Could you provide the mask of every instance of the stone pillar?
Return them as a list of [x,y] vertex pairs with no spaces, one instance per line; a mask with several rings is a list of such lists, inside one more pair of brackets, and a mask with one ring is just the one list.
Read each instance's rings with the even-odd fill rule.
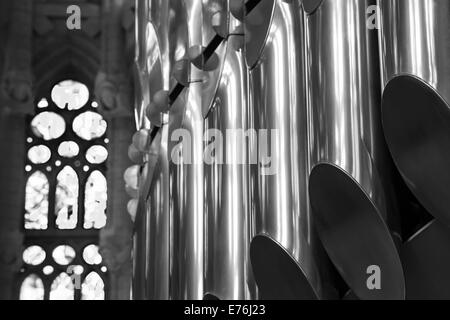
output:
[[16,276],[22,264],[23,220],[25,192],[25,175],[24,170],[26,153],[25,155],[25,116],[19,113],[15,113],[0,105],[0,152],[2,156],[0,158],[0,300],[6,300],[15,299],[14,293]]
[[127,150],[134,132],[132,117],[110,117],[106,116],[109,125],[108,138],[110,140],[108,149],[109,155],[107,166],[108,196],[107,214],[108,218],[106,227],[100,233],[100,250],[104,258],[109,271],[109,282],[108,299],[115,300],[126,300],[130,298],[130,290],[132,270],[131,254],[132,246],[132,237],[133,225],[127,210],[127,205],[129,198],[125,191],[125,185],[123,179],[123,172],[132,164],[128,158]]
[[132,268],[132,262],[131,258],[133,225],[127,210],[127,205],[129,198],[125,190],[123,175],[126,169],[133,164],[128,158],[128,146],[130,145],[135,128],[133,113],[132,85],[130,73],[128,69],[126,47],[126,30],[123,23],[124,11],[130,8],[126,5],[130,0],[103,0],[102,7],[103,22],[102,35],[101,67],[96,80],[95,94],[109,125],[109,155],[107,175],[108,187],[108,205],[107,209],[108,219],[107,226],[100,232],[100,249],[110,273],[110,286],[108,299],[117,300],[130,299]]
[[0,39],[5,44],[4,51],[1,56],[5,59],[0,63],[1,68],[0,117],[0,249],[0,300],[16,299],[18,294],[16,279],[22,263],[23,223],[25,196],[25,185],[26,129],[26,114],[33,112],[32,77],[32,16],[33,6],[32,1],[19,0],[10,3],[9,12],[10,12],[7,39]]

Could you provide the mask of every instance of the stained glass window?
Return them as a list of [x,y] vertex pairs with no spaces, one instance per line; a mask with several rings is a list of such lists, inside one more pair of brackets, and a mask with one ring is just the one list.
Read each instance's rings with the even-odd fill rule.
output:
[[107,183],[105,175],[108,155],[107,123],[98,112],[98,104],[92,100],[87,86],[74,80],[66,80],[55,85],[50,92],[44,93],[36,102],[35,115],[30,117],[27,138],[27,151],[25,173],[27,178],[24,214],[24,222],[25,244],[23,254],[23,265],[19,279],[18,288],[19,298],[25,300],[97,300],[106,298],[107,276],[107,269],[98,248],[98,231],[105,226],[107,221]]
[[74,294],[75,281],[66,273],[62,273],[56,277],[53,281],[51,287],[50,296],[50,300],[74,300],[75,292]]
[[20,300],[43,300],[44,298],[44,285],[42,281],[37,275],[33,274],[31,274],[24,279],[21,285],[20,292]]
[[55,212],[57,216],[56,223],[58,229],[75,229],[77,224],[78,216],[78,205],[79,183],[77,174],[72,167],[66,166],[61,170],[57,176],[56,196],[55,205]]
[[106,222],[107,189],[107,182],[103,174],[99,171],[93,171],[90,175],[87,181],[85,191],[85,205],[84,228],[88,229],[93,228],[99,229],[105,226]]
[[46,175],[39,171],[35,171],[28,179],[26,186],[25,213],[25,229],[47,229],[48,221],[48,206],[49,183]]
[[105,295],[104,290],[104,283],[101,277],[95,272],[92,272],[87,275],[82,284],[82,300],[104,300]]

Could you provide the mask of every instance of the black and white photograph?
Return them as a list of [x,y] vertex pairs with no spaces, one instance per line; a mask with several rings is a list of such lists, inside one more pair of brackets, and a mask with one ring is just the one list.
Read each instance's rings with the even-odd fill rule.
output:
[[276,319],[280,300],[298,309],[298,301],[337,301],[341,304],[366,300],[450,300],[450,0],[0,0],[0,300],[133,300],[164,303],[164,309],[177,319]]

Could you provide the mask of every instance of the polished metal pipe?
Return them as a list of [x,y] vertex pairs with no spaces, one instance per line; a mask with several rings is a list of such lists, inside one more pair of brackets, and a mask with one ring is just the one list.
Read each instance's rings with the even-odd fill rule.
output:
[[[252,267],[261,297],[267,299],[313,299],[329,297],[333,290],[326,277],[328,262],[316,237],[309,205],[307,188],[308,170],[307,121],[305,71],[303,52],[304,48],[304,18],[298,1],[263,0],[245,18],[246,61],[250,70],[250,86],[249,91],[251,127],[258,131],[258,145],[268,145],[270,151],[263,155],[259,146],[259,166],[253,166],[251,173],[252,212],[255,220],[256,236],[252,239],[250,251]],[[263,141],[262,130],[268,130],[269,141]]]
[[[150,10],[150,0],[137,1],[136,6],[136,44],[135,67],[135,75],[136,79],[135,86],[135,105],[136,129],[141,129],[145,107],[149,103],[150,95],[149,86],[146,84],[150,81],[146,66],[146,60],[148,56],[146,48],[147,41],[146,34],[147,25],[151,23]],[[132,254],[133,266],[131,292],[131,296],[133,300],[142,300],[147,299],[146,292],[146,256],[147,252],[146,243],[147,232],[146,217],[145,199],[140,196],[140,202],[137,209],[137,214],[138,220],[134,227],[133,242],[133,250]]]
[[[131,300],[146,300],[146,276],[145,272],[146,258],[146,249],[145,245],[146,237],[146,226],[145,222],[141,220],[135,227],[133,237],[132,264],[131,296]],[[145,216],[145,206],[140,206],[137,210],[139,211],[141,216]]]
[[[178,150],[182,151],[177,164],[171,158],[169,168],[171,205],[170,203],[171,255],[170,295],[172,299],[203,299],[204,293],[204,221],[203,148],[202,84],[199,80],[201,80],[201,71],[190,62],[187,72],[188,77],[185,89],[172,105],[169,114],[169,154],[173,155]],[[184,18],[178,21],[178,31],[187,33],[187,38],[181,38],[177,46],[186,54],[189,48],[202,45],[202,2],[197,0],[177,0],[180,4],[180,10],[184,10]],[[184,156],[189,153],[189,158]]]
[[[380,171],[388,161],[384,161],[379,105],[380,98],[377,58],[377,32],[366,28],[366,9],[377,2],[370,0],[324,0],[307,18],[308,40],[308,86],[309,134],[312,168],[309,180],[309,193],[319,235],[329,255],[344,279],[357,296],[362,299],[403,299],[405,290],[401,263],[393,240],[385,222],[388,218],[387,202]],[[375,265],[382,270],[383,283],[380,290],[372,290],[367,286],[368,270]]]
[[205,128],[208,132],[207,139],[208,146],[214,147],[216,153],[212,159],[205,164],[206,226],[206,250],[205,293],[210,297],[228,300],[256,299],[256,286],[253,280],[249,258],[249,249],[252,229],[251,224],[249,191],[248,148],[239,141],[238,131],[243,133],[248,130],[248,111],[246,94],[247,84],[247,71],[243,55],[243,35],[231,35],[227,42],[227,51],[219,86],[214,98],[212,107],[205,121]]
[[[137,293],[141,299],[169,299],[170,254],[169,247],[170,231],[169,208],[170,200],[169,196],[168,147],[168,126],[165,122],[158,123],[161,127],[151,144],[141,176],[139,218],[136,222],[136,249],[135,254],[137,278],[135,282],[141,282],[134,287],[139,288]],[[175,62],[180,38],[184,39],[186,33],[170,32],[177,28],[180,21],[173,20],[185,15],[185,11],[180,9],[181,5],[179,1],[146,0],[137,2],[137,18],[136,29],[138,42],[136,50],[136,64],[138,72],[140,97],[136,115],[138,128],[150,129],[156,125],[144,116],[155,94],[162,90],[170,90],[170,74]]]
[[[223,68],[226,50],[227,47],[225,39],[228,35],[232,26],[229,21],[233,19],[232,18],[229,12],[228,0],[202,0],[203,10],[202,43],[202,48],[205,50],[212,43],[218,39],[223,39],[208,59],[208,61],[212,61],[214,65],[212,68],[203,68],[202,77],[203,88],[202,101],[202,113],[205,118],[208,114],[215,98],[215,94],[218,89],[219,84]],[[206,66],[207,62],[203,56],[202,63]]]
[[450,51],[450,41],[447,35],[450,31],[450,2],[445,0],[379,0],[381,24],[380,37],[380,47],[383,89],[383,125],[389,147],[397,166],[409,188],[430,213],[448,225],[450,221],[450,200],[448,188],[450,184],[450,172],[447,168],[450,161],[450,152],[448,147],[450,143],[450,62],[448,58]]
[[148,190],[147,199],[147,212],[146,221],[147,225],[146,234],[146,295],[149,300],[165,300],[169,299],[170,253],[170,240],[169,181],[168,140],[168,125],[163,125],[154,141],[150,152],[155,153],[157,158],[155,162],[149,161],[147,171],[148,174],[147,179],[150,184],[149,188],[143,189]]

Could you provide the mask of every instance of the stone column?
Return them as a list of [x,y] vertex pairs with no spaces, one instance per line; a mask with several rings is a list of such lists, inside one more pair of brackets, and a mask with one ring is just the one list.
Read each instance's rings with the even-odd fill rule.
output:
[[26,114],[30,114],[33,110],[32,80],[32,14],[33,6],[32,1],[24,0],[19,0],[11,3],[8,9],[10,13],[7,38],[5,42],[0,38],[1,43],[5,43],[3,56],[4,60],[0,62],[1,83],[0,98],[0,230],[0,300],[6,300],[18,298],[16,278],[22,264],[23,222],[25,195],[25,181],[26,133]]
[[107,173],[108,189],[108,205],[107,209],[108,219],[107,226],[100,232],[100,249],[110,273],[110,286],[108,299],[116,300],[129,299],[130,297],[132,270],[132,262],[131,258],[133,225],[127,210],[127,205],[129,198],[125,190],[123,175],[126,169],[133,164],[128,158],[128,146],[130,145],[135,128],[133,113],[132,84],[128,64],[126,37],[128,25],[123,23],[125,10],[129,10],[129,0],[103,0],[102,5],[103,24],[102,29],[103,36],[102,40],[101,67],[96,80],[95,94],[109,125],[109,156]]
[[108,218],[106,227],[100,233],[100,250],[104,258],[109,271],[110,281],[107,298],[113,300],[126,300],[130,298],[130,290],[132,270],[131,254],[133,225],[127,210],[127,205],[129,198],[125,191],[125,185],[123,179],[123,172],[132,164],[128,158],[127,150],[134,132],[132,117],[106,117],[109,125],[108,138],[110,140],[108,149],[109,155],[107,166],[108,196],[107,214]]
[[23,219],[25,192],[25,173],[24,169],[26,156],[25,151],[25,115],[18,113],[14,113],[10,109],[0,106],[0,152],[2,156],[0,158],[0,300],[7,300],[16,298],[13,293],[16,286],[15,282],[16,276],[22,264]]

